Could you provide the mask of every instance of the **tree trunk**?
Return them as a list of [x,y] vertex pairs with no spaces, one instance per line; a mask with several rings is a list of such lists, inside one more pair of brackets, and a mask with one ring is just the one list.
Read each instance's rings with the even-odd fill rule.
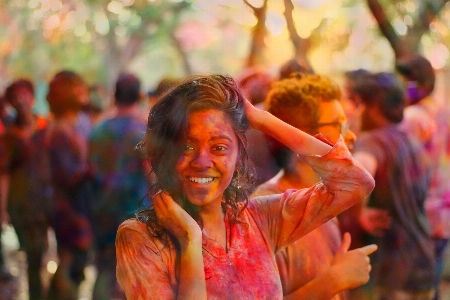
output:
[[266,22],[267,0],[265,0],[262,6],[258,8],[253,6],[248,2],[244,0],[244,3],[248,5],[252,9],[254,14],[257,19],[257,23],[253,29],[252,34],[252,38],[249,55],[248,56],[245,65],[246,67],[250,67],[255,66],[264,62],[263,54],[266,47],[265,42],[265,38],[267,34],[267,31],[265,23]]
[[409,28],[407,32],[403,37],[399,37],[387,16],[386,15],[383,7],[378,0],[367,0],[367,4],[377,22],[381,32],[389,42],[395,54],[397,60],[402,57],[418,53],[420,49],[420,42],[423,35],[424,34],[429,31],[430,25],[431,23],[441,11],[445,5],[450,0],[424,1],[426,0],[419,1],[419,9],[418,17],[413,21],[413,25]]
[[182,48],[182,46],[180,42],[173,33],[172,35],[171,33],[171,38],[174,45],[182,61],[184,71],[187,76],[192,75],[192,68],[189,62],[187,54]]

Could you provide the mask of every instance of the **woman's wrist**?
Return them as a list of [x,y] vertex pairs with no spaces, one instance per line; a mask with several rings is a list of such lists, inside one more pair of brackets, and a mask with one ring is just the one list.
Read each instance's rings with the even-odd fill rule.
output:
[[202,245],[202,234],[200,229],[198,230],[194,229],[191,231],[186,233],[186,235],[177,239],[180,245],[181,249],[181,251],[186,251],[186,250],[195,248],[195,246]]
[[343,271],[339,268],[338,268],[331,266],[326,272],[327,275],[329,279],[328,279],[330,290],[332,290],[334,294],[336,294],[348,289],[348,281],[347,283],[346,278],[341,272]]
[[270,113],[266,111],[255,108],[254,108],[253,112],[248,115],[249,120],[252,128],[260,131],[264,132],[264,127],[265,121],[269,120],[268,119],[268,115],[270,115]]

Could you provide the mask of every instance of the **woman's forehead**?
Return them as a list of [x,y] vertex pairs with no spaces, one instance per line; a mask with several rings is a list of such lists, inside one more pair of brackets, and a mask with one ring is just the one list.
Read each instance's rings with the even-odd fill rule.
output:
[[207,109],[193,112],[189,115],[189,119],[188,138],[194,138],[205,137],[207,136],[212,139],[216,139],[222,137],[227,137],[234,141],[236,137],[232,124],[229,118],[223,111],[215,109]]

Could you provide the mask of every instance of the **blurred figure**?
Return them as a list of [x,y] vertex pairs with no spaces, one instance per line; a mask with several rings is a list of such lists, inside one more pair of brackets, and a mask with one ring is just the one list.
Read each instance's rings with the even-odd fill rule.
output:
[[[268,146],[268,141],[265,134],[258,130],[250,129],[246,132],[246,136],[248,143],[248,154],[250,159],[253,163],[255,168],[255,186],[264,182],[276,175],[280,168],[272,155]],[[257,107],[263,109],[265,99],[272,86],[274,79],[265,68],[249,68],[242,73],[237,80],[244,97]]]
[[265,68],[248,68],[237,78],[240,88],[245,98],[251,102],[255,106],[263,107],[263,103],[267,95],[271,88],[271,86],[275,79]]
[[437,292],[435,299],[439,299],[439,284],[444,265],[444,254],[450,235],[450,147],[450,112],[447,107],[438,105],[431,95],[433,91],[435,82],[435,74],[430,62],[422,56],[413,56],[400,60],[395,67],[403,79],[407,93],[409,106],[405,109],[404,119],[400,127],[412,137],[420,141],[425,147],[432,163],[432,174],[430,186],[426,200],[425,206],[430,222],[434,241],[437,266],[435,288]]
[[92,189],[91,182],[92,176],[87,161],[87,151],[86,126],[80,126],[79,113],[89,100],[88,88],[80,76],[72,71],[61,71],[54,76],[50,83],[47,98],[51,112],[55,121],[50,125],[46,134],[46,145],[48,152],[54,191],[54,202],[53,223],[57,244],[59,263],[57,270],[53,277],[49,291],[48,299],[77,299],[79,285],[84,279],[84,270],[88,260],[88,252],[92,244],[92,230],[88,217],[90,204],[92,200]]
[[102,119],[106,106],[107,108],[105,90],[99,85],[94,85],[89,86],[89,101],[87,105],[83,107],[83,112],[90,118],[90,123],[94,126],[99,123]]
[[308,62],[299,60],[297,59],[291,59],[282,64],[279,71],[279,80],[287,79],[288,78],[294,73],[299,73],[314,74],[314,72],[312,68],[309,64]]
[[[390,226],[391,218],[388,211],[372,207],[365,206],[364,203],[358,203],[337,216],[342,232],[350,232],[352,239],[350,249],[362,247],[366,244],[365,237],[365,231],[371,232],[379,228],[381,230]],[[371,76],[370,72],[364,69],[359,69],[345,73],[345,80],[343,86],[343,99],[342,103],[350,128],[355,132],[361,132],[361,112],[363,107],[361,99],[361,96],[372,94],[371,85],[365,85],[366,76]]]
[[[48,189],[50,185],[48,173],[48,168],[42,167],[42,162],[35,135],[40,126],[45,126],[32,112],[34,100],[34,88],[32,83],[25,79],[20,79],[13,82],[5,91],[5,99],[16,111],[16,117],[0,139],[0,164],[2,187],[2,192],[6,192],[8,215],[18,237],[21,249],[25,251],[27,259],[28,287],[30,299],[42,299],[42,290],[41,267],[44,253],[47,248],[47,230],[49,226],[49,196]],[[8,218],[3,214],[1,222]]]
[[4,97],[4,95],[3,95],[1,96],[0,97],[0,123],[1,123],[3,128],[4,128],[8,127],[14,123],[14,118],[8,108],[10,108],[10,105],[9,105]]
[[[422,146],[410,138],[400,129],[399,125],[403,118],[403,111],[405,104],[405,94],[401,84],[393,74],[379,73],[364,77],[364,81],[358,81],[354,89],[358,94],[363,105],[361,118],[362,132],[355,144],[354,156],[374,177],[376,185],[368,199],[367,206],[386,210],[393,219],[389,227],[382,228],[369,224],[365,228],[368,234],[366,238],[368,243],[376,243],[379,249],[372,258],[372,271],[370,283],[364,287],[365,291],[374,294],[373,299],[432,299],[434,292],[434,284],[435,266],[433,244],[430,235],[429,226],[424,209],[424,203],[428,190],[430,169],[426,154]],[[364,299],[360,296],[354,299]]]
[[147,93],[149,104],[149,109],[150,109],[154,106],[161,96],[162,96],[173,87],[181,83],[181,79],[176,78],[166,77],[167,78],[162,78],[154,90],[151,91]]
[[345,113],[347,116],[350,127],[355,134],[358,135],[360,130],[360,100],[357,94],[354,93],[353,88],[356,80],[362,79],[366,75],[370,74],[370,72],[364,69],[358,69],[350,71],[344,73],[344,81],[342,89],[343,93],[343,99],[342,103]]
[[[0,237],[2,233],[3,224],[8,222],[9,218],[7,214],[7,189],[8,187],[7,176],[0,175]],[[0,281],[7,281],[12,279],[13,277],[7,268],[5,264],[5,260],[4,259],[2,242],[1,238],[0,239]],[[3,116],[5,115],[4,102],[4,97],[0,95],[0,137],[2,138],[5,131],[5,127],[3,123]],[[3,148],[0,148],[0,160],[3,160],[5,155]]]
[[136,154],[136,146],[145,136],[146,124],[141,118],[141,112],[139,108],[140,92],[141,85],[139,79],[131,74],[121,74],[116,82],[115,101],[116,110],[115,115],[101,122],[93,131],[90,138],[89,156],[96,182],[96,187],[93,208],[92,222],[95,235],[96,265],[98,273],[93,292],[93,299],[126,299],[117,282],[115,275],[116,262],[115,241],[117,228],[124,220],[133,217],[138,208],[140,202],[148,192],[147,176],[150,169],[143,157]]
[[[370,265],[367,256],[377,249],[374,245],[348,252],[351,240],[350,234],[346,233],[341,241],[341,235],[336,217],[325,223],[276,254],[276,258],[283,288],[284,299],[347,299],[347,290],[366,283],[369,279]],[[348,128],[347,120],[340,102],[341,95],[338,85],[325,76],[294,73],[290,79],[286,79],[275,83],[265,103],[267,111],[291,125],[312,135],[321,134],[321,138],[334,144],[342,137],[340,143],[344,142],[351,149],[356,136]],[[283,167],[281,171],[274,177],[258,187],[252,196],[258,196],[283,193],[287,189],[298,189],[311,187],[320,182],[320,177],[309,165],[287,147],[279,145],[277,152]]]

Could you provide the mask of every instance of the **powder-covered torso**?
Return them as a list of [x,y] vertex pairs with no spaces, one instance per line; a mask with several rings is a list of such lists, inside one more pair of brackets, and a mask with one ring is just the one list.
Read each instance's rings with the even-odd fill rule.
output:
[[[203,234],[203,256],[208,299],[282,299],[282,290],[275,260],[275,253],[333,217],[350,206],[364,199],[372,191],[374,184],[373,179],[362,166],[353,160],[341,138],[331,151],[321,157],[315,156],[302,157],[321,177],[323,181],[307,189],[289,190],[282,194],[251,198],[248,205],[239,216],[238,222],[231,222],[227,212],[225,219],[227,234],[227,250],[222,248]],[[128,299],[176,299],[178,287],[177,270],[177,251],[175,247],[151,235],[146,226],[133,218],[124,222],[119,228],[116,241],[117,259],[117,279],[125,291]]]

